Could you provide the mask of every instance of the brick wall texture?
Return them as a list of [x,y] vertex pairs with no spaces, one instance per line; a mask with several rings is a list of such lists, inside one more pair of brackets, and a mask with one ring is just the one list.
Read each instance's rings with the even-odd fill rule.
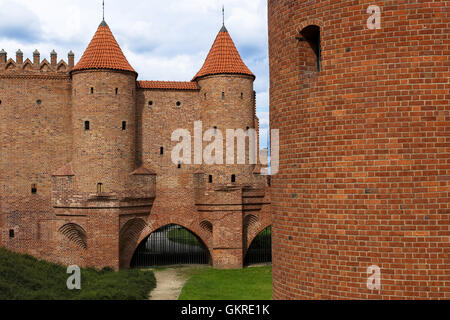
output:
[[[274,299],[450,299],[450,220],[449,216],[450,144],[450,1],[415,1],[395,0],[382,1],[318,0],[314,1],[268,0],[271,89],[271,127],[280,130],[280,171],[272,180],[271,196],[274,215],[273,238]],[[321,71],[317,70],[316,55],[310,42],[296,39],[305,35],[302,31],[311,24],[320,27]],[[381,10],[381,28],[372,30],[367,27],[369,5],[377,5]],[[381,288],[369,290],[367,268],[373,265],[381,268]]]
[[[57,62],[56,52],[51,54],[51,62],[41,61],[39,53],[35,53],[33,63],[18,52],[16,59],[8,59],[6,52],[0,52],[0,244],[12,250],[67,265],[74,264],[82,266],[128,268],[137,246],[156,230],[169,224],[177,224],[195,233],[208,247],[213,265],[218,268],[242,268],[245,254],[255,236],[271,224],[270,197],[266,179],[255,171],[256,165],[223,165],[181,164],[180,168],[172,162],[171,153],[177,142],[171,142],[172,131],[186,128],[194,136],[194,121],[203,121],[202,134],[215,126],[220,130],[258,128],[253,87],[254,76],[246,73],[224,73],[203,75],[190,82],[139,82],[133,68],[126,70],[111,65],[107,68],[96,66],[96,62],[126,65],[107,24],[103,22],[84,57],[84,64],[74,69],[74,55],[70,52],[68,62]],[[115,59],[103,56],[112,44]],[[222,52],[215,50],[215,57],[220,60]],[[236,175],[236,183],[231,181],[232,174]],[[209,175],[213,175],[213,183],[209,183]],[[240,57],[236,50],[233,57]]]

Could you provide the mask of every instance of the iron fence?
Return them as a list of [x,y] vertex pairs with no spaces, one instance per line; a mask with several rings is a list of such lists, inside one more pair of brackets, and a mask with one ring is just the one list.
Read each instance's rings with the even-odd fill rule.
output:
[[269,227],[264,230],[255,238],[247,252],[245,259],[245,265],[257,264],[268,263],[272,263],[272,229],[273,228]]
[[197,264],[210,264],[210,255],[208,249],[198,237],[188,230],[178,225],[168,225],[158,230],[153,233],[139,245],[132,259],[131,266],[135,268],[174,265]]

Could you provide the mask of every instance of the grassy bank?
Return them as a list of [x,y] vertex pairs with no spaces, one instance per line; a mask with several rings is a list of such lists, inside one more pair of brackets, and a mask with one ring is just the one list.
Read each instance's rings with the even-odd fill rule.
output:
[[272,300],[272,267],[259,267],[257,268],[247,268],[240,270],[216,270],[209,268],[201,271],[194,275],[185,285],[180,296],[179,300]]
[[116,272],[109,270],[98,271],[93,269],[81,269],[81,290],[71,291],[67,289],[66,283],[69,276],[65,267],[36,259],[30,256],[16,254],[0,247],[0,300],[144,300],[148,298],[150,291],[155,288],[156,281],[153,273],[149,271],[127,270]]

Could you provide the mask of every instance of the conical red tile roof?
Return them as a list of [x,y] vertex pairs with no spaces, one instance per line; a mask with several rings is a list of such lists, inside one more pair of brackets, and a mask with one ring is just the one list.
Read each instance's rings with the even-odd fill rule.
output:
[[95,69],[107,69],[127,71],[136,73],[127,60],[116,40],[105,20],[99,25],[98,29],[79,62],[72,71],[88,70]]
[[240,74],[249,75],[255,77],[248,67],[244,63],[232,39],[224,25],[219,32],[202,68],[192,80],[196,80],[201,77],[209,75],[224,74]]

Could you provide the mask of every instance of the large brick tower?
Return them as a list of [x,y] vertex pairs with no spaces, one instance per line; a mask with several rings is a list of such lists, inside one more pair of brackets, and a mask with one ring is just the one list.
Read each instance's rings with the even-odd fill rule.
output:
[[103,20],[81,59],[72,71],[72,97],[73,105],[72,109],[73,133],[73,170],[77,177],[76,188],[83,193],[90,194],[97,193],[101,187],[101,193],[108,194],[125,195],[129,186],[129,175],[135,170],[136,158],[135,154],[136,146],[136,106],[135,99],[137,74],[129,64],[105,21]]
[[154,198],[155,186],[154,174],[145,168],[136,168],[136,82],[137,74],[125,57],[106,22],[103,20],[81,59],[71,72],[72,78],[72,113],[73,145],[72,162],[54,174],[54,184],[53,201],[57,214],[66,216],[72,224],[74,221],[86,236],[86,245],[89,249],[86,264],[103,266],[107,265],[119,267],[119,239],[120,217],[126,216],[132,217],[145,211],[149,212]]
[[[272,194],[274,218],[273,261],[274,295],[275,299],[331,299],[346,298],[363,299],[450,298],[449,276],[450,272],[449,166],[450,126],[450,14],[448,1],[373,1],[327,0],[293,1],[268,0],[271,88],[271,127],[280,130],[280,171],[273,179]],[[375,281],[378,273],[381,282]]]

